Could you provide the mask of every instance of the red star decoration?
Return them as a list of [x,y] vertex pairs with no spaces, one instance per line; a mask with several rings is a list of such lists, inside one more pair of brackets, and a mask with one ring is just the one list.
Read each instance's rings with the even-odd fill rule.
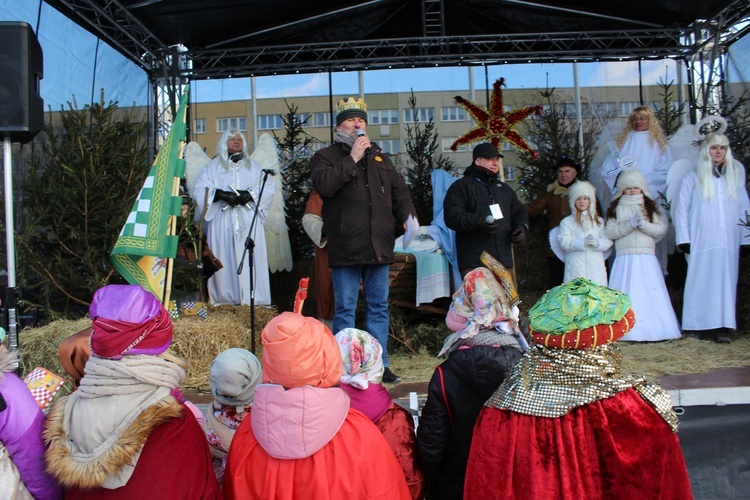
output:
[[459,96],[453,98],[456,102],[469,112],[476,122],[476,126],[459,137],[451,146],[451,150],[455,151],[459,146],[484,140],[489,142],[499,149],[502,142],[507,142],[521,150],[530,152],[535,159],[539,156],[515,130],[516,125],[532,114],[539,114],[543,106],[532,106],[506,112],[503,109],[503,101],[502,88],[504,84],[504,78],[499,78],[493,85],[493,92],[491,97],[489,110]]

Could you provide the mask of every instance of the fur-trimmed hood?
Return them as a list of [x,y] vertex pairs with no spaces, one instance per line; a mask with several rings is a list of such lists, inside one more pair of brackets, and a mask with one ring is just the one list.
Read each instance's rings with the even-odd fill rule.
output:
[[[65,413],[69,396],[60,399],[54,403],[46,421],[43,436],[48,449],[45,455],[47,470],[62,484],[67,488],[77,487],[87,489],[102,487],[110,487],[114,484],[124,485],[134,469],[145,442],[153,430],[165,423],[182,415],[182,406],[174,397],[169,396],[146,408],[123,430],[113,444],[102,454],[90,460],[85,460],[74,456],[67,442],[72,437],[67,435],[64,429]],[[86,418],[86,415],[77,415],[78,418]]]

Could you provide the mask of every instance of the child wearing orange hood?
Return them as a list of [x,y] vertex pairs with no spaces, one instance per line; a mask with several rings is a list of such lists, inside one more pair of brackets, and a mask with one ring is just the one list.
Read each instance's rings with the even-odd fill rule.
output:
[[262,333],[262,384],[256,387],[252,412],[237,429],[230,449],[224,477],[224,494],[226,499],[336,499],[340,498],[397,499],[409,500],[411,496],[400,465],[382,434],[367,416],[351,407],[348,395],[338,386],[342,373],[342,360],[338,345],[330,331],[320,321],[289,312],[285,312],[270,321]]

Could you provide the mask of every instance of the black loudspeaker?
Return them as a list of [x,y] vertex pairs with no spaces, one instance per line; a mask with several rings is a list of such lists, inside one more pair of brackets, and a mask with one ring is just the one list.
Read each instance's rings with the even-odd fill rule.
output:
[[12,142],[30,142],[42,128],[44,117],[44,105],[40,93],[40,81],[43,77],[43,59],[41,47],[29,24],[18,21],[0,22],[0,84],[0,138],[9,136]]

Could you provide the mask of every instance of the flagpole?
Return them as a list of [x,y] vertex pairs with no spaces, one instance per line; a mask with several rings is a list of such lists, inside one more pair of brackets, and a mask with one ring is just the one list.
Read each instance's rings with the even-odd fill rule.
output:
[[[165,279],[165,291],[163,305],[168,308],[171,294],[171,285],[173,277],[174,258],[169,257],[167,263],[167,267]],[[178,196],[179,194],[180,178],[176,176],[173,180],[172,196]],[[171,216],[170,228],[167,235],[176,235],[176,216]],[[179,157],[182,157],[184,142],[181,142]]]

